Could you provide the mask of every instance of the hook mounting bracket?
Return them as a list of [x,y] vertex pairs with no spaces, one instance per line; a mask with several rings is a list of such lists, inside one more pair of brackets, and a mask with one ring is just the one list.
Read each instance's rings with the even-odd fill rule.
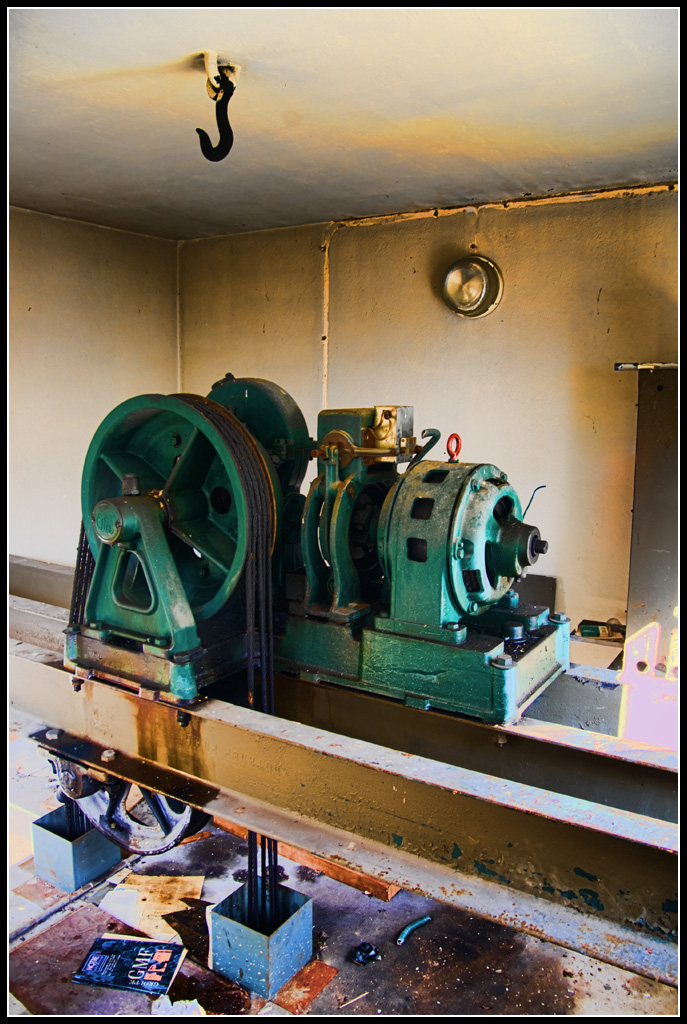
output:
[[217,51],[209,50],[203,53],[205,71],[207,78],[207,91],[211,99],[218,100],[224,88],[223,79],[230,81],[236,89],[242,66],[219,55]]

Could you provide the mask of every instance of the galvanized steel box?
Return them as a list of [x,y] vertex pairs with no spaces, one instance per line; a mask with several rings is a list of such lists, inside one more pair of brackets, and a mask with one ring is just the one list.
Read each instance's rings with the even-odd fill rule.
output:
[[210,939],[209,968],[268,1000],[312,958],[312,903],[309,897],[281,885],[277,887],[277,924],[272,932],[256,930],[248,926],[248,886],[244,885],[208,911],[208,927]]
[[91,829],[83,835],[73,839],[68,838],[66,807],[60,806],[32,823],[32,836],[35,870],[37,877],[49,882],[66,892],[73,892],[102,875],[121,861],[121,849],[95,829]]

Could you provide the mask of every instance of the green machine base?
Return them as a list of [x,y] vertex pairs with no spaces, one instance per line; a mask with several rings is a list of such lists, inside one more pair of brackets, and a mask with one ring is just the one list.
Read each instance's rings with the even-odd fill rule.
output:
[[550,615],[548,609],[526,606],[521,610],[537,621],[523,639],[505,639],[482,623],[462,625],[458,630],[442,630],[445,638],[439,639],[429,626],[424,634],[422,625],[377,617],[371,625],[358,628],[303,617],[289,616],[282,635],[275,638],[275,659],[280,669],[304,678],[330,682],[393,698],[415,707],[449,711],[474,717],[492,724],[507,724],[517,719],[531,702],[562,672],[569,667],[569,620],[563,615]]

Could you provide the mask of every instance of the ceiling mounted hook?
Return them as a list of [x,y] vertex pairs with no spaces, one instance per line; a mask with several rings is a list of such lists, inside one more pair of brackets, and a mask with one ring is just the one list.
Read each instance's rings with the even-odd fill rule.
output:
[[225,158],[232,148],[234,137],[228,118],[228,104],[235,90],[240,70],[239,66],[221,62],[216,51],[205,51],[204,58],[208,94],[216,104],[216,116],[219,138],[217,145],[213,145],[207,132],[200,128],[195,129],[199,136],[201,150],[206,159],[212,162],[218,162]]

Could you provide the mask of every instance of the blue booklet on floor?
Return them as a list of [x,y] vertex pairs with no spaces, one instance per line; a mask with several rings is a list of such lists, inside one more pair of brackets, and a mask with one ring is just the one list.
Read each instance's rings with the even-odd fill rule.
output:
[[166,994],[184,959],[186,952],[185,948],[177,943],[124,936],[113,936],[107,935],[96,940],[80,968],[73,977],[74,982],[139,992],[154,996]]

